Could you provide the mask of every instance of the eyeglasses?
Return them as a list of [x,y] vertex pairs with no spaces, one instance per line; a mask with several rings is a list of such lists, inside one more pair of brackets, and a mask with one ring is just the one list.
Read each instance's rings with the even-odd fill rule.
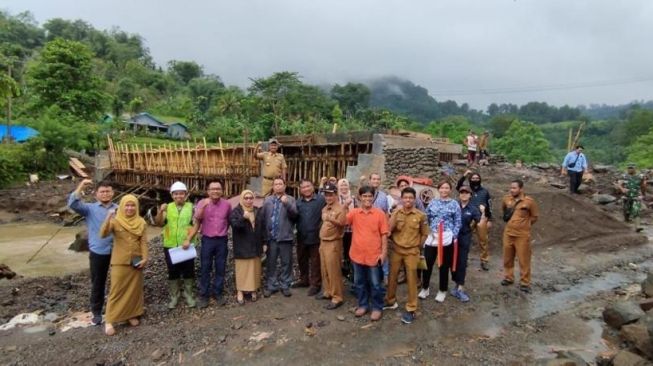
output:
[[254,198],[255,197],[247,196],[249,197],[244,197],[244,200],[253,200]]

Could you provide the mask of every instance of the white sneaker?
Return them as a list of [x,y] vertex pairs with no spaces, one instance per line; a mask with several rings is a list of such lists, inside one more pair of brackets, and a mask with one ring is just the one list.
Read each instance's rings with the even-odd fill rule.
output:
[[442,291],[438,291],[438,292],[435,298],[436,301],[441,303],[445,300],[446,294],[446,292]]
[[419,293],[418,296],[421,299],[427,299],[430,294],[429,288],[425,289],[422,288]]

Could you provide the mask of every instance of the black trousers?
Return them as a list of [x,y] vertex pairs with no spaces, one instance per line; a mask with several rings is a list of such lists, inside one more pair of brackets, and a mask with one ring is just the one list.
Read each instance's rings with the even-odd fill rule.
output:
[[353,268],[349,253],[350,251],[352,240],[352,232],[345,232],[343,238],[343,261],[342,272],[344,276],[353,282]]
[[[448,291],[449,274],[453,261],[454,245],[443,246],[443,260],[442,264],[439,268],[439,291]],[[424,253],[427,265],[427,269],[422,272],[422,288],[427,289],[429,288],[431,275],[437,258],[437,246],[425,246]]]
[[105,298],[105,291],[108,273],[110,266],[111,255],[102,255],[90,252],[89,256],[91,284],[90,306],[93,316],[101,316]]
[[582,182],[582,178],[583,172],[568,171],[568,173],[570,180],[570,192],[576,194],[578,193],[578,189],[580,185]]
[[195,260],[193,259],[182,262],[176,264],[172,264],[169,252],[170,248],[164,248],[165,257],[165,261],[167,266],[168,272],[168,280],[187,279],[191,279],[195,278]]
[[466,276],[469,252],[471,247],[472,241],[472,232],[458,234],[458,252],[457,265],[456,272],[452,272],[452,277],[455,283],[462,286],[465,284],[465,280]]
[[310,287],[319,288],[321,287],[321,265],[319,251],[319,243],[311,245],[306,245],[301,242],[297,242],[297,258],[300,275],[300,279],[299,282],[310,285]]

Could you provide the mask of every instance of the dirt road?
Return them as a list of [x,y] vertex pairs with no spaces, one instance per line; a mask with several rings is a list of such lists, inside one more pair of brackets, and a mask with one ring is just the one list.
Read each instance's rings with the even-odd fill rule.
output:
[[[105,337],[100,326],[62,332],[54,325],[29,334],[24,327],[0,332],[0,364],[97,364],[106,365],[129,364],[260,364],[351,364],[532,365],[537,359],[555,357],[552,351],[570,350],[590,361],[600,352],[618,346],[614,334],[602,327],[601,310],[606,304],[618,298],[639,296],[636,285],[653,266],[653,247],[646,238],[598,209],[582,197],[571,197],[561,191],[530,181],[527,187],[541,205],[542,217],[534,230],[533,295],[524,295],[515,287],[501,287],[501,252],[499,242],[502,225],[497,221],[491,236],[492,255],[490,272],[479,271],[478,248],[471,250],[467,289],[473,301],[464,305],[450,296],[440,305],[431,298],[421,302],[415,323],[403,326],[399,320],[405,297],[405,285],[400,286],[400,310],[385,312],[381,322],[371,323],[368,318],[355,318],[352,312],[356,300],[348,295],[344,306],[334,311],[323,310],[324,302],[306,296],[305,291],[294,291],[290,299],[278,295],[239,307],[232,299],[226,307],[212,306],[204,310],[189,310],[181,307],[169,313],[165,307],[165,271],[158,246],[153,249],[154,262],[146,271],[146,314],[140,327],[119,327],[117,336]],[[85,310],[89,290],[87,274],[53,278],[0,280],[0,319],[4,322],[19,312],[41,310],[63,314]],[[486,184],[497,199],[511,176]]]

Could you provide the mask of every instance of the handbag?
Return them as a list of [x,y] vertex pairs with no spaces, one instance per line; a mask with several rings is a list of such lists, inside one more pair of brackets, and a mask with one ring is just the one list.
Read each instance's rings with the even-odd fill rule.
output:
[[506,208],[503,213],[503,221],[505,222],[509,222],[512,217],[519,202],[521,202],[521,199],[517,199],[513,207],[509,208]]
[[428,269],[425,257],[424,255],[420,255],[420,256],[417,267],[418,270],[426,270]]
[[569,168],[573,168],[575,167],[578,160],[581,154],[578,154],[576,158],[573,162],[569,163],[567,167]]

